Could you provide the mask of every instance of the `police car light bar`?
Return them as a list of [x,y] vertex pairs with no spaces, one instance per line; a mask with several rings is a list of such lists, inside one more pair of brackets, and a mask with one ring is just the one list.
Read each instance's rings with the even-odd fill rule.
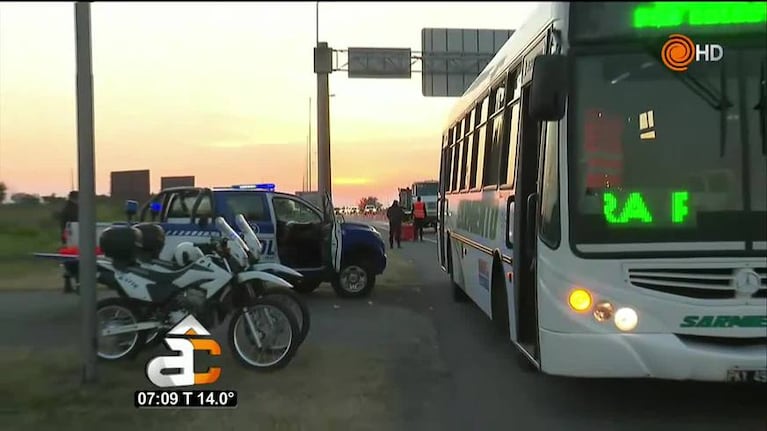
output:
[[238,189],[256,189],[272,191],[276,190],[275,184],[271,183],[263,183],[259,184],[250,184],[232,185],[231,188]]

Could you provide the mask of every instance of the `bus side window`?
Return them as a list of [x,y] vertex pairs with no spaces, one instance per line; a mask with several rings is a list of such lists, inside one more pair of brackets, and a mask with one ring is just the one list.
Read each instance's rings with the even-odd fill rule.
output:
[[476,182],[478,159],[478,139],[479,133],[477,132],[481,117],[481,104],[479,104],[474,108],[473,122],[470,126],[469,130],[470,136],[467,142],[471,146],[468,152],[468,159],[469,165],[467,169],[466,186],[467,190],[473,190],[476,186]]
[[460,183],[459,179],[462,171],[461,167],[463,162],[462,155],[462,145],[463,141],[462,128],[463,121],[461,120],[456,125],[454,134],[456,142],[454,148],[454,160],[452,173],[451,190],[458,191],[460,187]]
[[464,123],[464,133],[462,155],[462,163],[461,168],[459,189],[463,191],[468,189],[469,183],[468,178],[472,168],[471,162],[472,160],[472,151],[473,147],[472,142],[472,138],[474,115],[474,109],[467,114]]
[[554,249],[559,246],[561,234],[559,207],[560,198],[559,193],[559,182],[558,123],[548,123],[552,125],[548,129],[545,138],[545,145],[542,170],[543,168],[541,195],[539,230],[540,238],[545,244]]
[[458,177],[460,157],[460,141],[451,147],[452,161],[450,188],[451,191],[458,191],[456,186]]
[[516,102],[506,107],[511,110],[509,118],[510,123],[508,129],[509,131],[508,142],[504,151],[503,160],[506,162],[502,165],[501,180],[502,184],[510,185],[514,184],[517,151],[519,132],[520,103]]
[[447,132],[447,135],[444,149],[443,150],[444,164],[443,179],[445,192],[450,192],[451,190],[450,183],[451,185],[452,171],[452,152],[453,130],[451,127]]

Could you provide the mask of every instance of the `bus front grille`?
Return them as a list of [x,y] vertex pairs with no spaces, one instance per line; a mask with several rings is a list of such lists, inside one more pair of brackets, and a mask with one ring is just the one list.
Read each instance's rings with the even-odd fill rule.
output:
[[[735,280],[737,273],[741,268],[733,265],[717,267],[661,268],[654,267],[632,268],[628,269],[628,279],[630,284],[639,288],[684,297],[700,299],[732,299],[741,296],[737,289]],[[767,267],[749,268],[757,273],[760,285],[758,291],[748,294],[753,298],[767,298]]]

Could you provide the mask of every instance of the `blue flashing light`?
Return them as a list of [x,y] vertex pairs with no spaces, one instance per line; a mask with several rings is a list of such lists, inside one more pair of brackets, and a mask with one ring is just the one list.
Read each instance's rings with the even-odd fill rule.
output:
[[161,212],[162,208],[162,203],[160,202],[152,202],[150,205],[150,209],[153,213],[157,213]]
[[250,184],[234,185],[230,187],[237,189],[255,189],[271,191],[276,191],[276,186],[272,183],[263,183],[259,184]]

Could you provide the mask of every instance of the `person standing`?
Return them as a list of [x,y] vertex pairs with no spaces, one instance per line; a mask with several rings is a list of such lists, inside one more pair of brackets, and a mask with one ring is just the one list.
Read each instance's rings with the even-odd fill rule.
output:
[[66,224],[69,222],[77,222],[79,216],[78,195],[79,197],[78,191],[71,191],[68,196],[68,198],[60,214],[59,220],[60,222],[60,236],[63,246],[67,243],[64,235],[66,228]]
[[389,240],[390,248],[393,248],[395,240],[398,248],[401,248],[401,231],[403,219],[405,215],[403,210],[399,205],[398,201],[394,200],[391,206],[387,210],[386,215],[389,221]]
[[413,209],[414,229],[415,229],[414,236],[414,241],[417,237],[423,242],[423,227],[427,215],[425,203],[422,202],[420,196],[418,196],[416,201],[413,205]]

